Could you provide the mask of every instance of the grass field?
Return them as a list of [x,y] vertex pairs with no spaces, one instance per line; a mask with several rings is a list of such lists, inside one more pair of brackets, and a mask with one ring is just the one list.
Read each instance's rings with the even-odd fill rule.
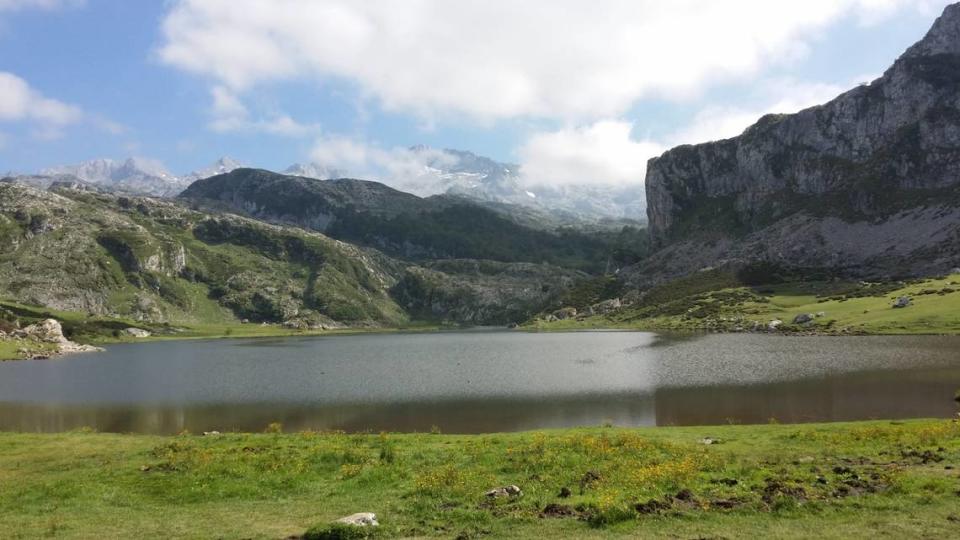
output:
[[[339,433],[185,435],[166,437],[75,432],[59,435],[0,433],[0,538],[286,538],[353,512],[374,511],[380,519],[379,537],[516,538],[670,537],[675,538],[763,537],[767,538],[956,537],[960,531],[960,425],[956,420],[926,420],[901,422],[624,429],[611,427],[467,436],[434,434],[354,435]],[[511,484],[521,486],[522,496],[492,499],[483,495],[488,489]]]
[[[653,292],[656,302],[631,306],[610,314],[550,322],[538,320],[526,326],[531,329],[548,330],[566,330],[596,328],[618,328],[691,331],[737,331],[764,330],[773,319],[783,321],[779,331],[827,334],[960,334],[960,274],[943,278],[891,283],[809,282],[779,284],[750,287],[738,286],[670,293],[671,284]],[[799,314],[811,314],[816,316],[809,325],[791,324]],[[912,297],[911,306],[893,309],[894,300],[902,296]]]

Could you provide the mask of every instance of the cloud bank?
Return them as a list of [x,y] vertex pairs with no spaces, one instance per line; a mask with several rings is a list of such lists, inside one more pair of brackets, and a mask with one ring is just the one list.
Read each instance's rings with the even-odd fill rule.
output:
[[[534,133],[516,150],[526,180],[536,183],[628,184],[643,181],[647,160],[675,144],[704,142],[736,135],[762,115],[771,112],[792,112],[838,95],[844,88],[793,81],[762,81],[766,69],[803,57],[820,32],[844,18],[869,26],[909,9],[932,13],[943,6],[944,0],[741,0],[726,3],[707,0],[606,0],[600,3],[582,0],[489,0],[482,2],[441,0],[177,0],[171,6],[162,23],[162,41],[157,51],[161,62],[204,78],[212,85],[214,130],[308,133],[289,117],[252,122],[242,101],[254,88],[279,82],[344,83],[384,109],[412,115],[430,125],[440,122],[488,125],[501,120],[528,119],[535,125],[556,125],[561,127]],[[634,137],[636,122],[623,117],[638,101],[654,99],[685,102],[698,99],[713,86],[747,78],[762,87],[754,107],[714,107],[703,109],[682,128],[655,140]],[[384,149],[371,142],[331,135],[317,143],[313,159],[353,171],[410,170],[402,151]],[[278,119],[288,127],[273,127]]]
[[386,109],[410,112],[432,120],[450,112],[483,121],[525,116],[587,122],[619,116],[640,98],[682,99],[700,94],[708,85],[757,73],[764,67],[805,53],[808,37],[841,17],[855,15],[864,23],[878,20],[904,8],[926,4],[904,0],[834,0],[717,2],[702,0],[606,0],[600,8],[595,2],[575,0],[489,0],[482,2],[435,0],[324,0],[181,0],[173,5],[163,22],[159,57],[167,64],[208,78],[214,83],[237,93],[264,82],[298,79],[339,79],[357,85],[363,94],[376,98]]
[[58,137],[62,128],[79,121],[83,118],[83,113],[78,107],[53,99],[44,96],[35,90],[25,81],[12,73],[0,71],[0,122],[20,121],[32,123],[35,127],[34,133],[37,137],[46,139]]

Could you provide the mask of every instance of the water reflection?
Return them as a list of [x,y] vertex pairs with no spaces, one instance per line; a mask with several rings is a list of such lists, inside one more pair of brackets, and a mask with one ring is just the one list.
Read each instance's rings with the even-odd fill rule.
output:
[[0,363],[0,430],[61,431],[87,426],[110,432],[175,433],[182,431],[260,431],[271,422],[281,422],[287,431],[318,430],[425,432],[438,425],[446,433],[478,433],[613,423],[620,426],[785,422],[952,416],[957,411],[951,397],[960,384],[960,341],[955,338],[776,338],[761,336],[658,337],[651,334],[622,332],[536,334],[467,332],[423,335],[357,336],[318,339],[221,341],[142,344],[110,348],[106,353],[50,362]]

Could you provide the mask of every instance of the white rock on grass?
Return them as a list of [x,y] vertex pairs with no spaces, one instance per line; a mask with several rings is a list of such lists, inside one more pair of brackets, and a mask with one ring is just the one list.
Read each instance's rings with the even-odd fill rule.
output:
[[136,338],[146,338],[151,336],[151,332],[138,328],[129,327],[125,329],[125,333],[130,336]]
[[336,520],[336,523],[358,526],[364,527],[369,526],[375,527],[379,525],[375,513],[363,512],[361,513],[356,513]]
[[521,489],[515,485],[510,485],[492,489],[484,494],[488,497],[494,498],[505,497],[513,497],[522,495]]

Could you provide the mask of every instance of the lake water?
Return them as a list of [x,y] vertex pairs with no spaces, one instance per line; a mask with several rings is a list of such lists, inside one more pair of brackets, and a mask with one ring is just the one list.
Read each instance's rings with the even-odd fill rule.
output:
[[243,430],[262,431],[270,422],[281,422],[285,430],[426,431],[437,425],[445,433],[471,433],[611,424],[623,426],[822,421],[880,418],[951,417],[958,411],[952,395],[960,386],[960,337],[786,337],[744,334],[673,337],[641,332],[530,333],[499,331],[456,332],[165,342],[110,346],[106,352],[50,360],[0,363],[0,431],[62,431],[88,426],[101,431],[159,433]]

